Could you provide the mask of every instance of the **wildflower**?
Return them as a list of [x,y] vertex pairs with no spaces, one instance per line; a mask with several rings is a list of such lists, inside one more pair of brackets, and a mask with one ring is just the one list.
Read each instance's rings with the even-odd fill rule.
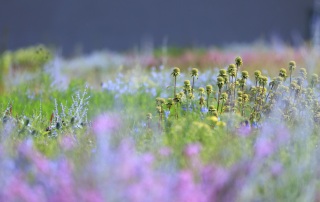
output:
[[261,75],[261,71],[257,70],[254,72],[256,86],[257,86],[259,79]]
[[302,79],[306,79],[307,77],[307,72],[305,68],[300,68],[299,73]]
[[121,123],[120,119],[118,116],[111,114],[102,114],[95,119],[93,123],[93,129],[94,133],[100,135],[104,134],[108,134],[114,132],[114,131],[119,129],[121,125],[120,123]]
[[170,148],[166,147],[162,147],[159,151],[159,154],[163,156],[169,156],[172,152]]
[[174,95],[176,95],[176,84],[177,76],[181,75],[180,74],[180,69],[177,67],[176,66],[173,70],[172,74],[171,74],[174,78]]
[[241,57],[239,55],[237,58],[236,56],[235,63],[238,67],[242,66],[243,62]]
[[287,74],[285,69],[283,68],[281,68],[279,74],[279,76],[285,80],[287,78]]
[[147,113],[146,118],[147,116],[147,120],[152,120],[152,114],[151,113]]
[[294,70],[296,66],[296,65],[295,61],[290,61],[289,64],[290,78],[290,82],[291,84],[292,73]]
[[228,74],[232,77],[235,77],[236,75],[236,66],[234,64],[230,64],[228,67],[228,71],[227,69]]
[[173,99],[172,98],[168,98],[166,104],[167,108],[170,110],[173,104]]
[[265,138],[261,138],[259,139],[258,139],[255,145],[255,155],[259,158],[267,157],[267,156],[271,155],[274,151],[274,145],[271,140],[269,140]]
[[317,74],[312,74],[311,79],[311,86],[312,88],[319,83],[319,78]]
[[193,77],[197,77],[198,75],[198,69],[196,68],[192,68],[191,73],[192,78]]
[[192,144],[188,145],[185,149],[185,154],[190,157],[191,156],[193,156],[199,154],[199,153],[201,149],[201,145],[199,144]]
[[208,108],[204,107],[201,107],[200,111],[203,113],[207,113],[208,112]]

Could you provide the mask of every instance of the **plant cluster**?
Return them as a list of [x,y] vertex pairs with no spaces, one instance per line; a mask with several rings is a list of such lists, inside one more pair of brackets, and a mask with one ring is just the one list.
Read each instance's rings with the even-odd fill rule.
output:
[[[242,58],[237,56],[234,63],[229,65],[226,69],[220,69],[215,81],[209,84],[205,87],[197,87],[195,78],[199,75],[198,69],[193,68],[190,75],[192,83],[188,80],[184,81],[182,86],[177,87],[177,80],[180,74],[180,70],[177,66],[173,70],[172,75],[174,79],[173,93],[173,97],[165,99],[157,97],[156,102],[160,128],[165,120],[177,119],[183,115],[193,114],[198,115],[203,118],[207,116],[206,120],[215,120],[213,126],[220,120],[226,122],[232,116],[239,117],[244,124],[253,126],[257,126],[270,117],[272,113],[279,113],[278,119],[287,121],[293,125],[300,119],[310,118],[313,123],[319,123],[320,119],[320,106],[317,98],[319,93],[318,85],[319,79],[317,74],[308,75],[306,68],[299,68],[296,73],[296,62],[290,61],[287,68],[281,68],[278,75],[271,79],[267,75],[263,75],[259,69],[253,72],[253,81],[250,80],[248,71],[244,70]],[[222,119],[227,115],[229,118]]]

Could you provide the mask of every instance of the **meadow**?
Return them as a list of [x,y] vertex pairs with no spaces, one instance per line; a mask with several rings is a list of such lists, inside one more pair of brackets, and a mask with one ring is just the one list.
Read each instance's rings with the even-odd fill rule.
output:
[[320,167],[319,132],[320,114],[319,51],[308,46],[298,48],[260,45],[227,47],[223,49],[182,49],[172,48],[122,53],[103,51],[68,58],[60,56],[58,52],[41,45],[13,51],[5,51],[0,56],[0,201],[63,201],[67,202],[78,201],[188,201],[192,202],[221,201],[320,201],[319,183]]

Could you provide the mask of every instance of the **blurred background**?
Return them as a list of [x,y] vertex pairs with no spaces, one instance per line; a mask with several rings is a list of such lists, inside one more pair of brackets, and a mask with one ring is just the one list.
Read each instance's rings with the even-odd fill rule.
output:
[[62,54],[71,54],[77,52],[89,52],[104,49],[115,51],[125,51],[146,45],[154,47],[168,46],[183,47],[199,47],[224,46],[232,44],[259,42],[281,42],[295,46],[299,46],[306,41],[311,41],[319,31],[317,2],[312,0],[200,0],[140,0],[130,1],[108,0],[57,0],[53,1],[35,0],[22,1],[18,0],[0,0],[0,50],[13,50],[23,47],[35,45],[39,43],[62,50]]

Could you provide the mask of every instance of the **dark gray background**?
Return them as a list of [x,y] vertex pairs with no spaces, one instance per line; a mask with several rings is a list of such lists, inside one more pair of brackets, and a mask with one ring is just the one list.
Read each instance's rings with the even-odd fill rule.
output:
[[310,36],[310,26],[313,0],[0,0],[0,40],[2,48],[17,49],[15,48],[41,43],[62,47],[64,52],[72,52],[80,44],[86,52],[98,49],[108,49],[122,51],[138,46],[146,39],[152,41],[155,46],[160,46],[166,38],[169,45],[182,46],[199,46],[224,45],[235,42],[251,42],[258,39],[268,40],[273,36],[277,36],[289,43],[300,37],[308,40]]

